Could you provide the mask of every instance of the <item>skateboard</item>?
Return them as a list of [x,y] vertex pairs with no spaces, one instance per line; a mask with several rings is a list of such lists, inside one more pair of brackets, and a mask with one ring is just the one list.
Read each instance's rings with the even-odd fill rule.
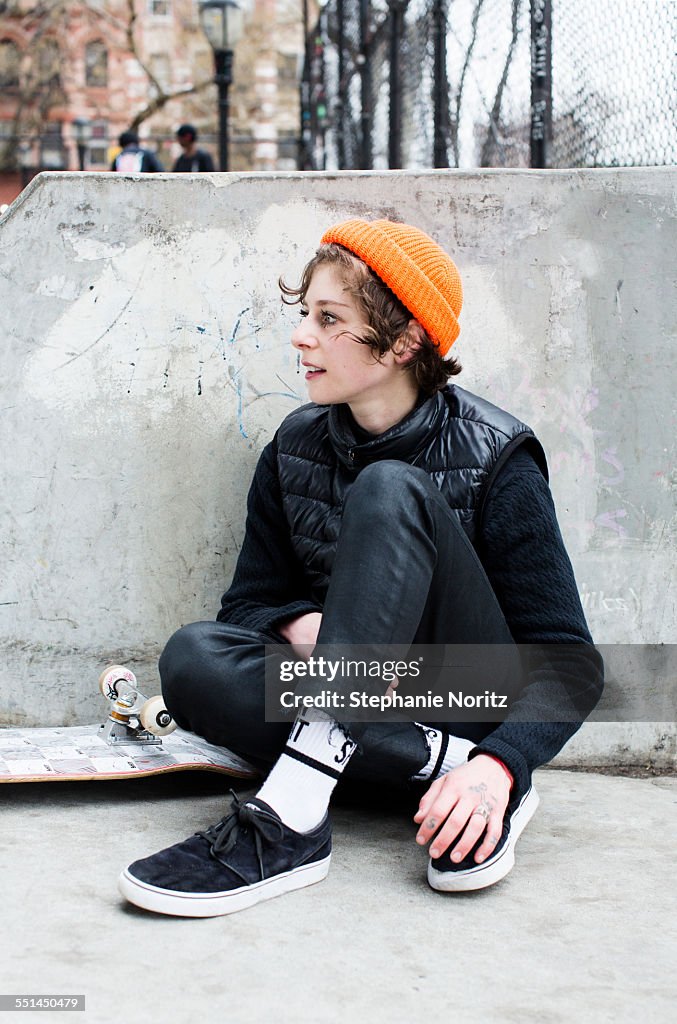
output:
[[184,770],[208,770],[243,779],[255,778],[259,773],[255,767],[225,748],[212,745],[194,734],[178,729],[160,696],[146,697],[141,691],[134,673],[124,666],[112,665],[101,672],[98,688],[109,704],[108,717],[101,725],[40,728],[0,728],[0,783],[44,781],[65,781],[127,779]]

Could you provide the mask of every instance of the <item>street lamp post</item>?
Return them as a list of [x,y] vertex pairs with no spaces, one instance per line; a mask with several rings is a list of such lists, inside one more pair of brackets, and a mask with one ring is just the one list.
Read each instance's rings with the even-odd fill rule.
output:
[[200,0],[200,17],[203,29],[214,52],[215,68],[215,81],[218,87],[219,105],[219,162],[221,171],[229,171],[228,134],[229,108],[229,88],[232,82],[233,50],[242,34],[243,22],[243,12],[236,0]]
[[34,159],[32,146],[28,141],[22,140],[18,146],[18,161],[21,173],[21,186],[23,190],[28,184],[32,176],[31,169],[34,173]]
[[91,123],[88,119],[84,118],[75,118],[72,123],[73,134],[77,145],[80,172],[85,170],[85,163],[86,153],[92,133]]

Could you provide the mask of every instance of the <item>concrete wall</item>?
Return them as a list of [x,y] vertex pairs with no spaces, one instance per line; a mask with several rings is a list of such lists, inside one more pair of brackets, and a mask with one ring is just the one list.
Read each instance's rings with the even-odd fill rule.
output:
[[[95,685],[100,668],[115,659],[130,663],[153,688],[156,657],[168,635],[183,622],[213,616],[230,577],[242,535],[244,500],[258,453],[281,418],[303,400],[303,384],[288,337],[296,315],[281,306],[276,283],[279,273],[294,281],[327,225],[350,216],[385,216],[419,224],[455,255],[465,283],[465,305],[456,352],[465,366],[459,382],[531,422],[548,450],[560,520],[595,639],[601,643],[676,643],[674,469],[675,202],[675,172],[667,169],[552,172],[509,171],[276,175],[155,176],[134,180],[105,175],[51,174],[39,176],[0,222],[0,316],[2,324],[2,528],[0,720],[6,723],[72,723],[98,720],[102,709]],[[675,726],[587,726],[562,758],[674,761]]]

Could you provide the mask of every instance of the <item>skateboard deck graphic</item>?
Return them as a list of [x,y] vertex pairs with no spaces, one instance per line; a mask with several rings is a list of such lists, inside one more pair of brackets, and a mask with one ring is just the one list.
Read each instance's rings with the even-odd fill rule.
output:
[[259,773],[252,765],[225,748],[212,745],[197,735],[177,729],[160,696],[147,700],[140,691],[133,673],[122,666],[111,666],[101,674],[99,688],[111,705],[108,720],[101,725],[41,728],[0,728],[0,783],[46,781],[112,780],[157,775],[175,771],[197,769],[219,772],[235,778],[255,778]]
[[258,773],[255,768],[225,748],[212,746],[197,736],[177,729],[171,735],[163,737],[161,746],[137,743],[109,745],[104,738],[101,725],[51,728],[0,729],[0,783],[39,781],[65,781],[122,779],[182,770],[198,769],[209,770],[240,778],[254,778]]

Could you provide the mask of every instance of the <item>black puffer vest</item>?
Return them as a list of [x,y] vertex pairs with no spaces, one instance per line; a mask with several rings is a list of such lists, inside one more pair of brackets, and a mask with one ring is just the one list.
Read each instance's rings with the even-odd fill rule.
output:
[[360,469],[376,460],[396,459],[424,469],[444,495],[470,539],[474,544],[487,493],[501,466],[516,447],[526,443],[547,480],[547,466],[543,449],[528,426],[490,403],[452,384],[418,406],[388,432],[362,444],[356,439],[354,424],[347,406],[320,406],[310,403],[289,414],[277,432],[277,464],[284,509],[290,528],[293,548],[304,566],[315,596],[322,601],[329,580],[339,534],[344,501]]

